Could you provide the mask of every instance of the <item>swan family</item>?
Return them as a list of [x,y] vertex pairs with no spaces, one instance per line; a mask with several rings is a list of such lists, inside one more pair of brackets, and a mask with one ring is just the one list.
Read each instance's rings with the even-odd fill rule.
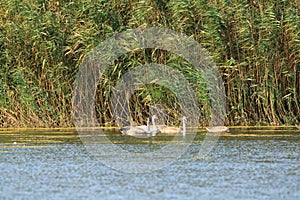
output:
[[152,118],[152,122],[153,126],[151,129],[149,118],[147,122],[147,127],[146,125],[136,126],[131,126],[133,125],[122,127],[120,130],[123,135],[136,136],[144,137],[145,136],[155,136],[159,131],[160,130],[156,127],[155,120],[157,118],[156,115],[153,115]]
[[186,118],[187,117],[183,116],[182,121],[183,124],[182,129],[178,127],[173,127],[162,125],[156,125],[155,120],[158,117],[155,115],[153,115],[151,120],[152,126],[150,126],[150,122],[148,119],[147,124],[148,125],[135,126],[131,126],[133,125],[122,127],[120,130],[123,135],[135,136],[139,137],[139,136],[143,137],[144,136],[156,136],[157,133],[170,133],[174,134],[181,133],[184,135],[186,134]]
[[[168,126],[162,125],[156,125],[155,120],[158,117],[154,114],[151,119],[152,126],[150,126],[150,121],[148,118],[147,125],[135,126],[131,126],[133,125],[122,127],[120,130],[123,135],[126,135],[140,137],[145,137],[156,136],[157,133],[168,134],[175,134],[182,133],[185,137],[186,131],[186,123],[187,119],[184,115],[182,118],[182,129],[179,127]],[[212,127],[207,127],[206,130],[211,133],[229,132],[229,128],[225,126],[214,126]]]

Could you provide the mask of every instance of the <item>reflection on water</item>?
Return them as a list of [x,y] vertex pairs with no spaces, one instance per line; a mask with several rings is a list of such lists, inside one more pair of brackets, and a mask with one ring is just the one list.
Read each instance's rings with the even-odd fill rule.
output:
[[[74,130],[35,130],[13,131],[0,131],[0,199],[119,199],[251,199],[300,199],[300,130],[288,129],[261,130],[255,129],[233,129],[231,133],[222,134],[214,148],[206,157],[201,158],[197,157],[200,145],[205,135],[205,131],[199,131],[192,144],[184,155],[172,164],[162,169],[149,173],[135,174],[125,173],[110,169],[89,153]],[[107,137],[112,143],[130,151],[155,151],[171,141],[172,136],[160,136],[145,139],[122,136],[113,132],[107,132],[98,137]],[[125,163],[130,164],[130,158],[119,158]],[[114,151],[109,156],[119,156]],[[176,142],[172,141],[176,146]]]

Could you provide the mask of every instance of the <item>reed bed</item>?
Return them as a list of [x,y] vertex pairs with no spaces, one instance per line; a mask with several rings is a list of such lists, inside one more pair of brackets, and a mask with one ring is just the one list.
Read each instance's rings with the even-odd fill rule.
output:
[[[300,122],[300,17],[300,2],[296,0],[265,1],[261,0],[229,0],[153,1],[124,0],[120,1],[90,0],[57,1],[16,0],[8,1],[0,0],[0,127],[73,127],[72,110],[72,96],[73,84],[78,68],[89,52],[99,44],[116,33],[139,27],[163,27],[184,33],[198,42],[209,51],[221,74],[225,85],[227,100],[227,125],[271,125],[294,124]],[[200,124],[207,125],[210,119],[209,102],[206,86],[200,73],[196,71],[183,59],[169,52],[152,49],[145,49],[126,54],[119,58],[105,77],[99,81],[96,98],[96,112],[100,124],[107,126],[115,125],[110,105],[110,94],[122,74],[139,65],[154,62],[174,67],[183,73],[194,89],[200,105]],[[138,89],[131,98],[130,105],[132,116],[136,122],[144,122],[152,105],[160,105],[166,111],[169,123],[174,123],[180,119],[179,106],[174,95],[165,88],[154,84]]]

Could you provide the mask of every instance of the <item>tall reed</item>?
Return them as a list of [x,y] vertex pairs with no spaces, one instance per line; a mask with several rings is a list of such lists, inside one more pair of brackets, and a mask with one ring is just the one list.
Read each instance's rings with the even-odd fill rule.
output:
[[[168,28],[184,33],[198,42],[207,49],[218,67],[224,81],[227,95],[227,125],[274,125],[299,123],[300,119],[300,37],[300,2],[296,0],[263,1],[259,0],[228,0],[154,1],[146,0],[142,1],[132,0],[116,1],[94,0],[82,1],[78,0],[68,1],[38,1],[32,0],[22,1],[16,0],[8,1],[0,0],[0,127],[53,127],[72,126],[71,103],[74,78],[81,63],[91,50],[103,41],[116,33],[133,28],[155,26]],[[110,105],[110,95],[116,83],[124,73],[141,64],[156,62],[170,66],[181,71],[194,88],[200,105],[201,124],[207,125],[210,117],[209,100],[205,83],[201,74],[190,67],[190,63],[176,55],[161,50],[146,49],[122,55],[104,78],[99,81],[96,98],[96,109],[99,122],[104,125],[114,125],[114,120]],[[141,123],[149,113],[152,105],[161,105],[169,116],[170,123],[178,121],[180,115],[176,98],[169,90],[157,85],[149,85],[137,90],[131,99],[132,118]]]

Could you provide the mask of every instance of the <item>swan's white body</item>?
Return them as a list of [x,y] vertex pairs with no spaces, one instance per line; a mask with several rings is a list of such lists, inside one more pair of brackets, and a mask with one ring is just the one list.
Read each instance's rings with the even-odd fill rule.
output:
[[148,117],[147,124],[148,125],[143,125],[137,126],[135,127],[142,129],[146,131],[150,131],[150,120]]
[[209,132],[215,133],[222,132],[228,132],[229,130],[229,128],[225,126],[216,126],[212,127],[206,127],[206,130]]
[[172,134],[183,133],[184,136],[186,133],[186,118],[187,117],[183,116],[182,121],[183,125],[182,129],[178,127],[176,127],[166,126],[160,129],[159,131],[163,134]]
[[148,131],[152,136],[156,136],[156,135],[159,131],[159,130],[156,125],[155,120],[157,117],[158,116],[154,115],[152,117],[152,124],[153,124],[151,128],[148,124]]

